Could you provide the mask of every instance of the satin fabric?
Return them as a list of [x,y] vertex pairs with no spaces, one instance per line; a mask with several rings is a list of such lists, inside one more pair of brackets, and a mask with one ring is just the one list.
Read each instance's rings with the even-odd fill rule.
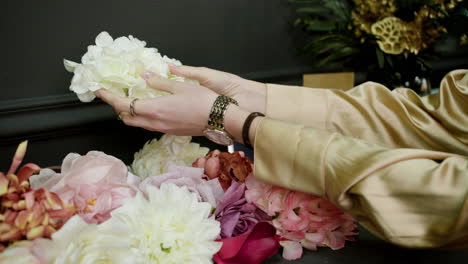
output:
[[381,238],[401,246],[419,248],[468,248],[468,70],[456,70],[445,76],[441,83],[439,94],[421,97],[409,89],[390,90],[380,84],[368,82],[347,91],[286,86],[267,84],[267,118],[262,119],[257,129],[255,140],[255,176],[270,183],[292,189],[327,197],[340,208],[354,216],[362,225]]

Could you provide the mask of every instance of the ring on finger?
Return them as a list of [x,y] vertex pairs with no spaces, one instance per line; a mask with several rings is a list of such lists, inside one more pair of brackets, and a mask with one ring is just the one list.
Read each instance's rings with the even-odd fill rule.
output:
[[129,115],[129,113],[125,111],[122,111],[118,113],[118,120],[123,120],[123,116]]
[[136,116],[135,107],[136,103],[139,99],[138,98],[134,98],[130,103],[130,112],[131,116]]

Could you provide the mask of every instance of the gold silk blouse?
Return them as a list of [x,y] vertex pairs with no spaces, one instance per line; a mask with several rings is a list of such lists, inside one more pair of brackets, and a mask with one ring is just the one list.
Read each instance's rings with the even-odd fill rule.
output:
[[267,84],[267,117],[261,121],[257,129],[255,141],[255,173],[256,177],[276,185],[329,198],[333,203],[356,218],[362,225],[381,238],[401,246],[417,248],[468,248],[468,70],[456,70],[445,76],[441,83],[439,93],[422,97],[410,90],[401,88],[391,91],[377,83],[367,82],[348,91],[317,89]]

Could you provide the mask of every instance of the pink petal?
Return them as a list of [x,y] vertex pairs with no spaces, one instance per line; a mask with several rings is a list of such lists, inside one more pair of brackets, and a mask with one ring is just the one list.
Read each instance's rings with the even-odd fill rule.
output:
[[291,241],[281,241],[279,242],[283,249],[283,255],[282,253],[283,258],[287,259],[288,260],[295,260],[301,258],[303,251],[302,246],[299,242]]
[[21,163],[22,162],[25,155],[27,149],[28,141],[22,141],[18,146],[14,156],[13,159],[12,163],[6,175],[13,174],[14,174]]

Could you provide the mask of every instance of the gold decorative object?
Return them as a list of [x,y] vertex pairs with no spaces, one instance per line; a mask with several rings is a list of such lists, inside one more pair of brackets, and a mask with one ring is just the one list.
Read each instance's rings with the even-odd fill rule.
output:
[[445,27],[433,23],[434,19],[439,18],[445,18],[447,15],[447,11],[456,7],[457,3],[463,0],[434,0],[432,6],[425,4],[420,7],[414,14],[414,19],[411,21],[405,21],[395,16],[397,9],[395,0],[354,0],[356,8],[352,12],[352,21],[355,36],[360,37],[362,42],[366,41],[363,33],[379,38],[377,42],[382,51],[389,54],[400,54],[406,52],[417,54],[420,51],[427,48],[443,33],[447,32]]

